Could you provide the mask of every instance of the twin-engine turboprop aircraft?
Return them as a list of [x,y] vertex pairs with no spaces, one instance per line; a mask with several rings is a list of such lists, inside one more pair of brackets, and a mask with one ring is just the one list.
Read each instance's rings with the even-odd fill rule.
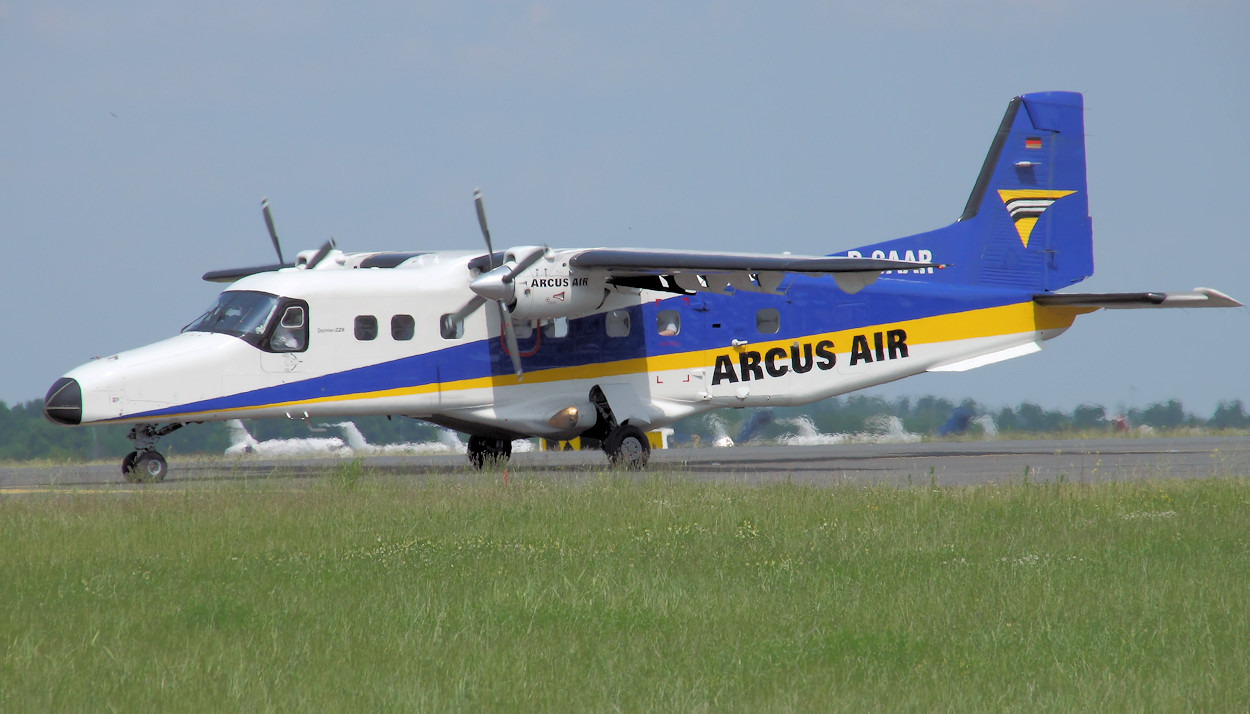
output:
[[929,371],[960,371],[1033,352],[1070,326],[1077,315],[1102,308],[1239,306],[1220,292],[1083,294],[1056,292],[1093,274],[1092,233],[1088,212],[1081,94],[1057,92],[1028,94],[1011,100],[961,217],[946,228],[827,256],[528,246],[493,251],[480,196],[475,200],[487,252],[343,253],[328,244],[286,263],[266,204],[263,213],[280,260],[278,265],[207,273],[205,279],[232,282],[210,309],[169,340],[83,364],[55,382],[46,396],[45,415],[61,424],[132,423],[133,451],[123,460],[123,473],[131,480],[162,480],[168,465],[155,448],[158,438],[188,423],[260,417],[319,418],[378,414],[411,416],[469,434],[468,457],[476,465],[508,458],[514,437],[596,438],[613,463],[641,469],[650,455],[646,431],[713,408],[797,405]]

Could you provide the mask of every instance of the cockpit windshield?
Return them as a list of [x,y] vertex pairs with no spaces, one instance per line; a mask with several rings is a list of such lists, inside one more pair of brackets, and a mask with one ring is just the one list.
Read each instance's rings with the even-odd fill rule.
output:
[[265,293],[250,291],[227,291],[220,294],[217,301],[209,310],[183,329],[183,332],[208,332],[226,334],[242,338],[252,344],[259,345],[279,301],[278,297]]

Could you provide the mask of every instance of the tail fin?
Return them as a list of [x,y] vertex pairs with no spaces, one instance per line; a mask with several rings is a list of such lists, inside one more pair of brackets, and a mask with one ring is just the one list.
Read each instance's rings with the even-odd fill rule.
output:
[[847,252],[851,255],[924,260],[949,264],[947,269],[919,277],[906,272],[893,276],[959,284],[995,286],[1040,291],[1056,290],[1083,280],[1093,273],[1092,229],[1088,211],[1082,95],[1068,91],[1025,94],[1011,100],[965,208],[957,223],[940,229]]

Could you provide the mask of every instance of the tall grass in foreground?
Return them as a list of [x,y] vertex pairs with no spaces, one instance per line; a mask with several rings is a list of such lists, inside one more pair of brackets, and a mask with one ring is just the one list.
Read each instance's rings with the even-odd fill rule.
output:
[[659,477],[642,483],[609,477],[576,487],[515,477],[507,488],[484,475],[438,484],[383,481],[347,469],[314,487],[285,492],[265,484],[0,499],[0,711],[674,710],[678,711],[895,710],[1245,710],[1250,694],[1245,645],[1249,641],[1250,488],[1240,480],[1091,485],[1023,485],[944,489],[711,485]]

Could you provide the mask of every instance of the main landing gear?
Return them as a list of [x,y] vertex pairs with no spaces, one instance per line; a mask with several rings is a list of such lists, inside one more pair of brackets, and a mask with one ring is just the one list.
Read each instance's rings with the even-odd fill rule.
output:
[[[640,471],[646,468],[651,452],[650,442],[641,428],[629,423],[619,424],[602,389],[596,385],[590,389],[589,399],[596,409],[596,420],[592,427],[581,434],[583,440],[595,439],[599,441],[612,466],[619,469]],[[512,448],[511,441],[491,437],[471,436],[468,442],[467,454],[471,464],[479,469],[489,466],[503,466],[510,459]]]
[[614,468],[633,470],[642,470],[646,468],[650,454],[650,443],[642,429],[629,423],[619,424],[601,388],[597,385],[590,390],[589,399],[596,406],[597,418],[595,425],[582,436],[601,439],[602,448]]
[[168,466],[164,457],[154,449],[158,439],[182,427],[182,422],[163,426],[155,424],[137,424],[130,430],[128,437],[135,449],[124,457],[122,464],[122,475],[129,483],[154,483],[163,481],[168,471]]
[[603,449],[613,467],[628,470],[644,470],[647,464],[650,454],[650,443],[645,433],[639,428],[629,424],[618,426],[610,432],[608,436],[603,442]]
[[512,450],[512,444],[510,440],[476,436],[470,436],[467,447],[467,453],[470,463],[476,468],[480,469],[490,466],[501,466],[507,463],[510,458]]

